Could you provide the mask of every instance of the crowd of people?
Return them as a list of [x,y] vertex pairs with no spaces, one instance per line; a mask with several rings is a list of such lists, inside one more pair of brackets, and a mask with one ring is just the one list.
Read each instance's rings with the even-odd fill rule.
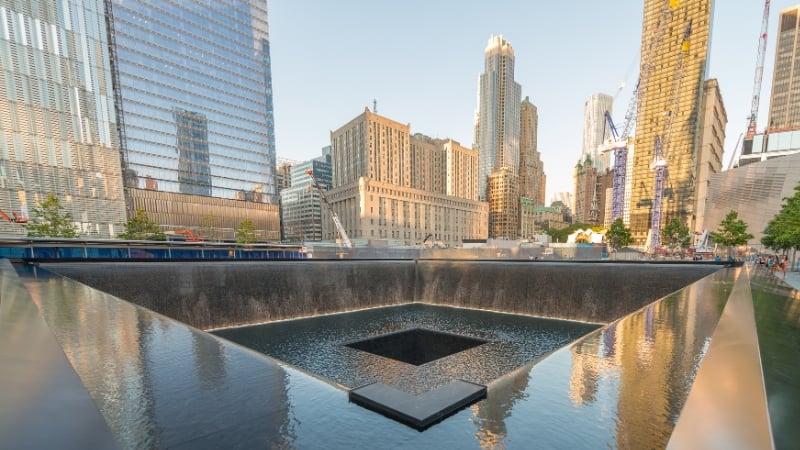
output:
[[785,279],[789,264],[788,255],[779,256],[775,255],[770,256],[764,255],[756,258],[756,264],[760,267],[765,268],[775,275],[779,272],[781,272],[784,279]]

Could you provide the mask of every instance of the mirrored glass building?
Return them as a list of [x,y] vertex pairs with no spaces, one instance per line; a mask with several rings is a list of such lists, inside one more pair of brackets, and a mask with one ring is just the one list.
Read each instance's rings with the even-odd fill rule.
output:
[[0,0],[0,219],[0,234],[25,235],[23,225],[38,202],[51,195],[57,198],[83,236],[104,238],[116,236],[126,221],[111,70],[103,0],[23,1]]
[[242,220],[249,219],[255,224],[261,238],[279,239],[278,207],[275,186],[275,147],[266,0],[229,0],[214,2],[153,2],[145,0],[108,0],[108,21],[117,86],[116,94],[123,170],[129,210],[144,209],[150,217],[164,227],[198,228],[202,218],[213,218],[221,228],[235,229]]

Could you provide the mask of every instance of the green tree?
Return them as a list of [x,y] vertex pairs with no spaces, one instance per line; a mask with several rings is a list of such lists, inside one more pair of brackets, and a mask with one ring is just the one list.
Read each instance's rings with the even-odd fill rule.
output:
[[747,232],[747,224],[742,220],[738,218],[738,212],[731,210],[720,224],[718,230],[710,233],[711,238],[717,243],[728,248],[728,255],[733,256],[732,251],[732,247],[747,244],[754,236]]
[[210,213],[203,216],[200,220],[200,234],[206,241],[213,242],[219,241],[219,231],[216,225],[216,218]]
[[576,231],[576,230],[581,229],[585,230],[590,229],[594,231],[601,231],[603,227],[596,227],[589,224],[581,223],[576,223],[564,228],[560,229],[555,229],[549,228],[543,231],[551,237],[552,242],[560,242],[562,243],[567,242],[568,236]]
[[166,239],[158,224],[151,220],[150,220],[145,211],[141,209],[137,209],[133,218],[132,218],[125,223],[125,232],[119,235],[119,238],[133,240],[155,240],[162,241]]
[[771,249],[783,251],[800,248],[800,185],[795,187],[795,194],[791,197],[784,198],[784,202],[780,211],[769,221],[767,226],[761,239],[762,244]]
[[55,196],[48,194],[43,202],[39,203],[33,208],[32,221],[24,226],[28,237],[46,237],[69,238],[75,238],[79,236],[78,229],[73,225],[71,216],[60,203],[60,201]]
[[678,218],[674,218],[663,228],[661,237],[662,242],[672,249],[673,252],[682,251],[684,247],[688,246],[691,242],[691,235],[687,226],[683,225]]
[[630,229],[625,226],[623,221],[621,218],[617,218],[611,225],[605,236],[606,242],[614,251],[631,244],[633,240]]
[[256,242],[257,238],[255,231],[255,226],[250,219],[245,219],[240,223],[239,227],[236,231],[236,242],[238,243],[247,244],[251,243]]

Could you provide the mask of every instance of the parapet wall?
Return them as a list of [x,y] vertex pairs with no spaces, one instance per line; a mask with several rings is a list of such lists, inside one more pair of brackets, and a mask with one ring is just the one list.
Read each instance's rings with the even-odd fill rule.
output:
[[559,263],[512,261],[365,260],[343,261],[321,261],[308,260],[279,262],[116,263],[112,265],[93,263],[69,263],[47,264],[42,267],[200,329],[211,329],[413,302],[458,306],[599,323],[609,322],[638,309],[717,270],[721,266],[587,263]]

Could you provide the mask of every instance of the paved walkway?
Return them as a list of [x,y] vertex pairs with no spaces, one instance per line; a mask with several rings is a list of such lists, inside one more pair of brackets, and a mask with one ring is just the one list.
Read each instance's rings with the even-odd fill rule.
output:
[[[800,272],[796,271],[788,272],[787,271],[786,276],[784,281],[795,289],[800,291]],[[782,274],[776,275],[782,278]]]

